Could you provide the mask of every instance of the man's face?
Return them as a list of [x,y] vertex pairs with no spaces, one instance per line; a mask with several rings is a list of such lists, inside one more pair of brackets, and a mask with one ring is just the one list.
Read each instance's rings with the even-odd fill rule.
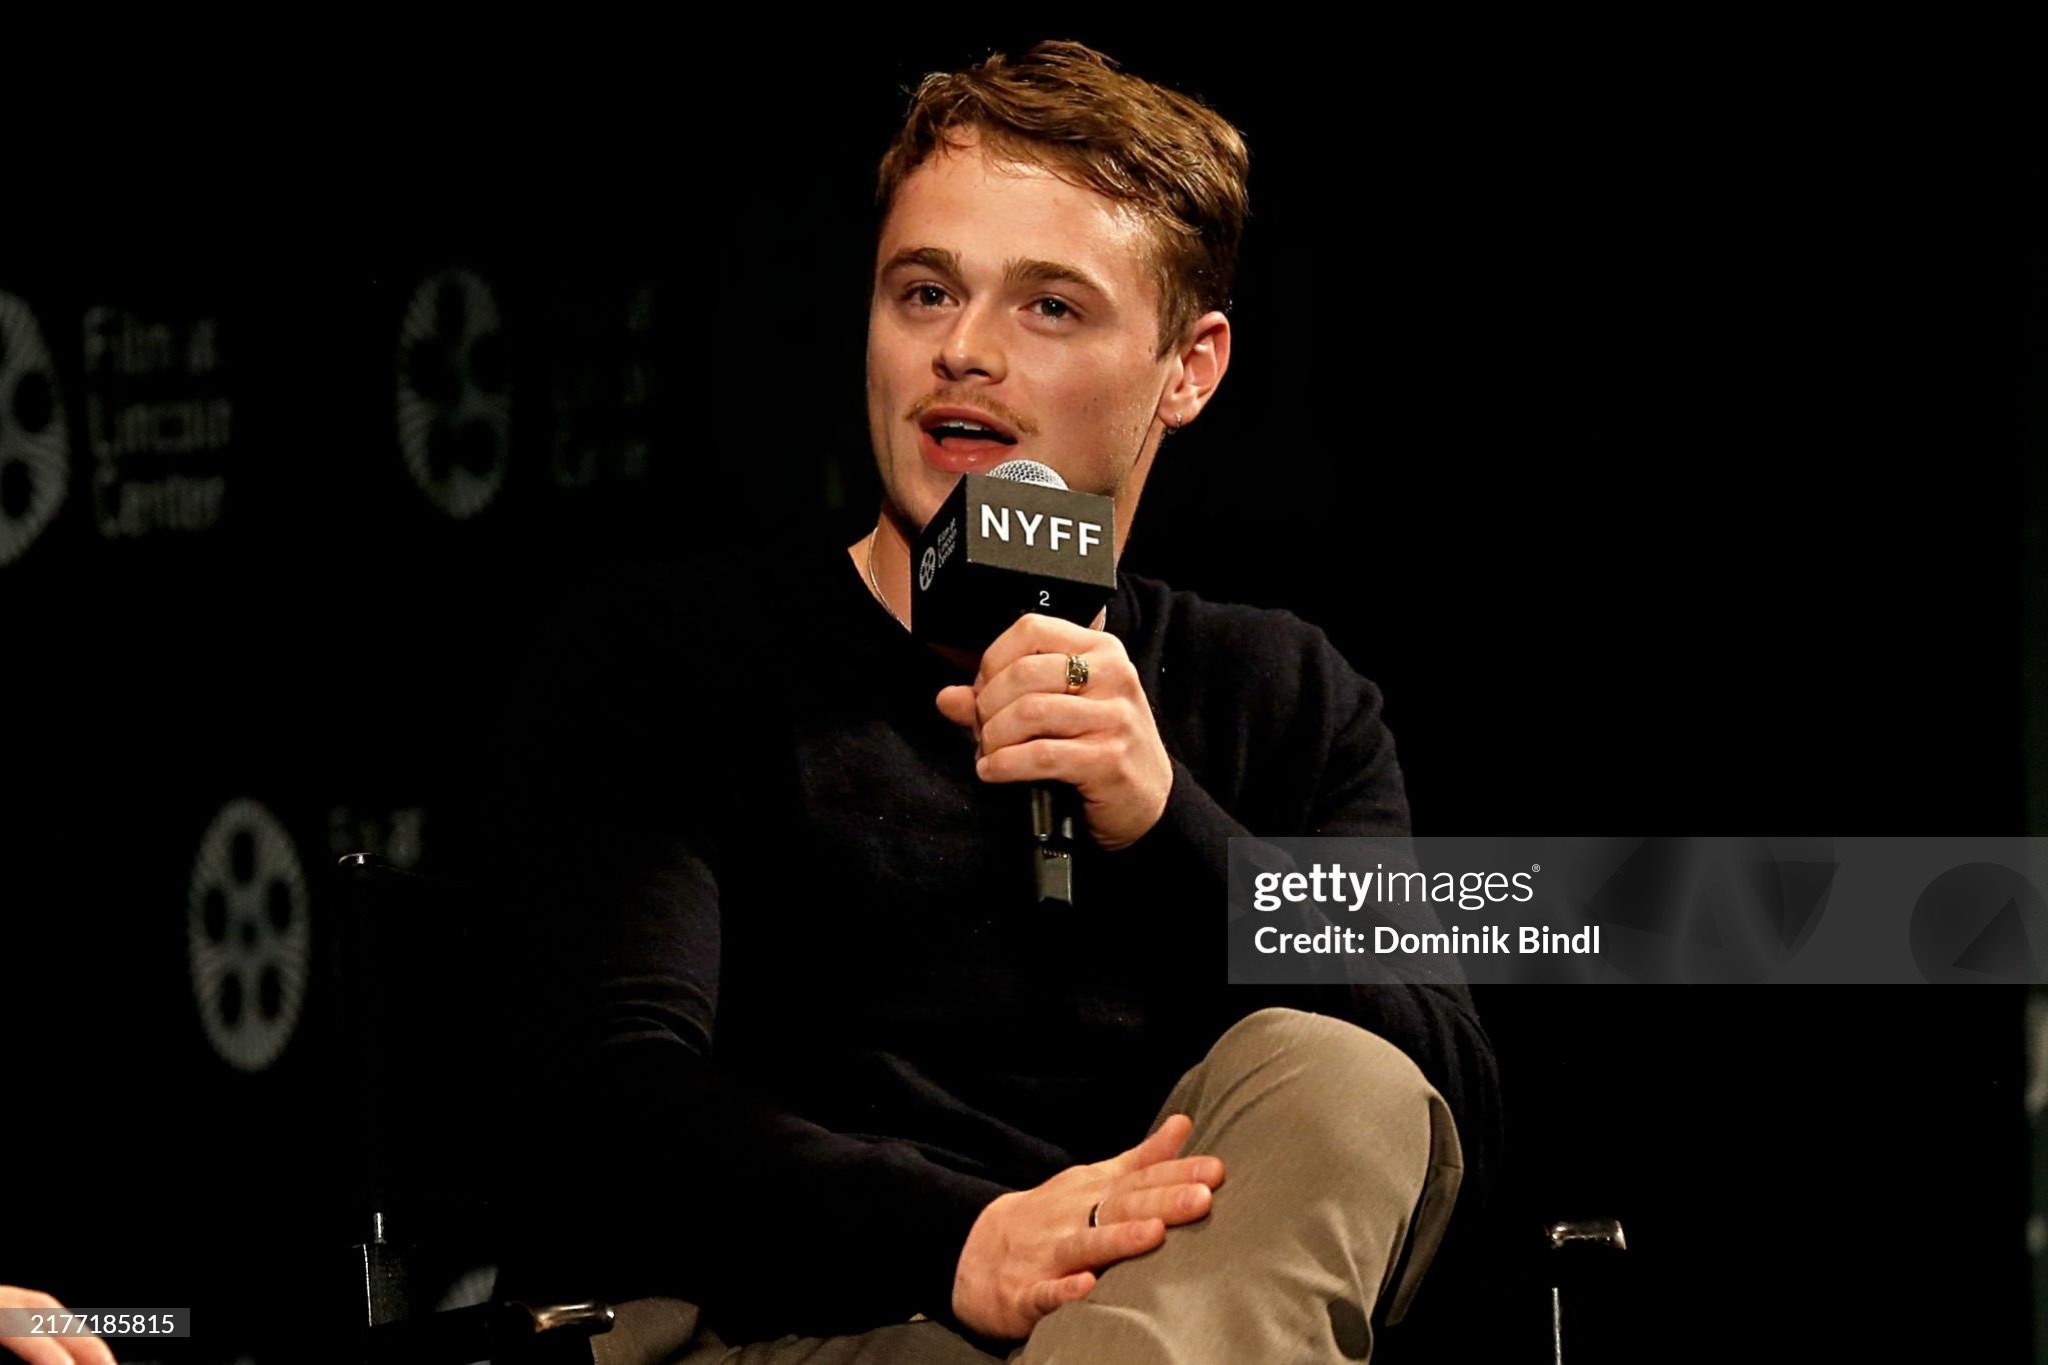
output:
[[[932,156],[901,184],[879,242],[867,348],[867,391],[871,436],[886,496],[912,535],[929,520],[963,472],[984,471],[1013,457],[1036,460],[1056,470],[1072,488],[1118,499],[1119,549],[1157,444],[1159,402],[1176,365],[1175,357],[1155,358],[1159,300],[1149,265],[1150,233],[1139,217],[1099,194],[1067,184],[1041,169],[1009,165],[985,153],[976,147]],[[947,425],[967,419],[993,426],[999,434],[972,436]]]

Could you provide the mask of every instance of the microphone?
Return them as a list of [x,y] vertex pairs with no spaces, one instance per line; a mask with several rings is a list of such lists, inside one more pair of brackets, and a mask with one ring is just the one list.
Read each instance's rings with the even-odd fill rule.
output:
[[[912,635],[920,640],[978,653],[1025,612],[1038,612],[1086,625],[1092,622],[1115,588],[1114,502],[1108,497],[1069,490],[1057,472],[1035,461],[1016,458],[981,474],[964,475],[913,544]],[[1029,784],[1034,894],[1037,902],[1073,905],[1072,862],[1080,819],[1078,791],[1066,782],[1042,781]]]
[[1108,497],[1069,490],[1055,470],[1035,461],[1016,458],[986,472],[964,474],[912,544],[912,635],[928,643],[979,653],[1020,615],[1032,611],[1087,625],[1115,589],[1114,504]]

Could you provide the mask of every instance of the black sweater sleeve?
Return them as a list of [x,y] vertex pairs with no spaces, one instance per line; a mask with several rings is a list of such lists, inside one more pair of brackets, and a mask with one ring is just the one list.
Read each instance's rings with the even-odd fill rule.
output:
[[[1261,811],[1265,836],[1401,836],[1410,833],[1409,811],[1393,738],[1383,719],[1381,691],[1352,668],[1323,632],[1286,613],[1260,613],[1259,629],[1219,631],[1176,660],[1177,688],[1193,684],[1228,703],[1208,710],[1199,732],[1183,735],[1183,748],[1236,777],[1232,797],[1242,809]],[[1366,957],[1345,960],[1351,979],[1325,986],[1228,987],[1229,1015],[1239,1017],[1265,1005],[1288,1005],[1350,1019],[1398,1045],[1445,1097],[1459,1128],[1467,1168],[1460,1199],[1483,1205],[1500,1148],[1499,1082],[1493,1049],[1464,984],[1395,980]],[[1115,858],[1127,860],[1120,872],[1157,902],[1227,910],[1228,841],[1256,836],[1198,777],[1188,760],[1173,754],[1173,786],[1160,823]],[[1294,870],[1293,859],[1269,843],[1255,851],[1261,868]],[[1259,686],[1224,685],[1213,670],[1249,668]],[[1227,729],[1232,756],[1219,760],[1217,735]],[[1225,971],[1219,922],[1214,971]],[[1167,679],[1155,675],[1147,688],[1164,690]]]
[[497,826],[507,897],[525,929],[541,1075],[512,1134],[528,1224],[510,1258],[509,1280],[525,1293],[622,1299],[660,1293],[700,1303],[727,1329],[836,1333],[948,1312],[956,1260],[976,1216],[1005,1187],[937,1164],[911,1143],[837,1134],[782,1109],[720,1068],[716,1033],[721,963],[720,852],[710,806],[729,792],[707,747],[723,711],[697,657],[682,657],[672,640],[714,638],[680,630],[675,590],[657,573],[606,577],[556,618],[506,711]]

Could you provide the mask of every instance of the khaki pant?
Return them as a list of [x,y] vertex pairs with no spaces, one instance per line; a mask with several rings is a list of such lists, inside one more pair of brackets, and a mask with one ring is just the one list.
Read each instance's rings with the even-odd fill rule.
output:
[[697,1327],[697,1308],[680,1300],[651,1298],[619,1304],[614,1331],[596,1340],[598,1361],[611,1365],[1014,1365],[1266,1365],[1370,1359],[1375,1326],[1400,1321],[1445,1231],[1462,1175],[1461,1147],[1446,1103],[1405,1054],[1377,1035],[1339,1019],[1272,1007],[1241,1019],[1177,1085],[1153,1123],[1185,1111],[1195,1125],[1183,1154],[1214,1154],[1225,1162],[1226,1176],[1205,1219],[1169,1228],[1164,1246],[1104,1269],[1092,1294],[1056,1309],[1005,1356],[990,1355],[938,1322],[914,1321],[847,1336],[729,1345]]

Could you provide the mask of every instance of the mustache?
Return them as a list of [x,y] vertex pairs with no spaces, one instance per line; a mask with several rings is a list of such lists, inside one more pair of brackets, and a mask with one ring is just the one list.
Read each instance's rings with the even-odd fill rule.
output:
[[914,423],[927,411],[933,408],[947,406],[959,406],[980,409],[1006,425],[1020,437],[1038,434],[1035,425],[1000,404],[991,401],[983,396],[969,394],[965,395],[932,395],[918,400],[904,413],[904,420]]

